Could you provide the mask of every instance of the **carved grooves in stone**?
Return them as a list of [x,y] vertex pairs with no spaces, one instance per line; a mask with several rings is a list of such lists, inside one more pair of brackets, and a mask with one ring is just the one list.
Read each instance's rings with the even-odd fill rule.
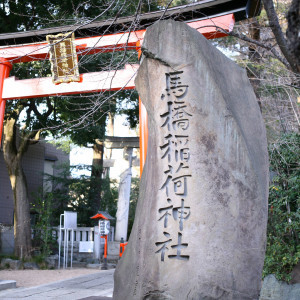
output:
[[145,57],[153,59],[158,61],[164,65],[168,67],[174,68],[169,64],[169,63],[158,57],[146,48],[142,46],[141,49],[142,52]]

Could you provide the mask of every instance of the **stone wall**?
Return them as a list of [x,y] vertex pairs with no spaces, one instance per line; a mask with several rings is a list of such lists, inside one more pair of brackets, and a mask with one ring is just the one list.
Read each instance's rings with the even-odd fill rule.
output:
[[269,275],[264,279],[263,284],[261,291],[259,300],[299,300],[300,298],[300,283],[294,284],[288,284],[284,282],[280,281],[278,281],[274,275]]

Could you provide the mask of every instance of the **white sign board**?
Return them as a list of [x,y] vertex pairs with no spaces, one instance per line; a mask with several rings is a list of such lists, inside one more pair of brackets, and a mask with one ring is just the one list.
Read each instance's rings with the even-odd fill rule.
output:
[[85,252],[92,253],[94,250],[94,242],[92,241],[84,241],[86,242],[80,241],[79,244],[79,252],[82,253],[80,252]]
[[64,211],[64,228],[69,229],[76,229],[77,227],[77,212]]
[[108,235],[110,230],[110,222],[107,220],[99,220],[99,229],[100,235]]

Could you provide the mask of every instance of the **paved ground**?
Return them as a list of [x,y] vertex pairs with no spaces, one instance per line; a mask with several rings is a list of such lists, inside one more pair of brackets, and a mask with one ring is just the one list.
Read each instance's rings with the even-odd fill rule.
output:
[[69,279],[85,275],[96,273],[100,272],[100,268],[95,263],[88,268],[75,268],[77,267],[62,269],[64,268],[49,270],[50,269],[42,270],[32,270],[28,269],[20,270],[6,269],[0,270],[0,290],[4,289],[3,284],[1,280],[15,280],[17,288],[27,288],[41,285],[45,284],[49,284],[53,282]]
[[92,274],[80,276],[75,278],[64,280],[29,288],[19,288],[1,291],[0,294],[0,299],[6,300],[13,299],[28,299],[32,300],[51,299],[71,300],[76,299],[93,300],[112,299],[113,287],[113,277],[114,269],[103,271]]

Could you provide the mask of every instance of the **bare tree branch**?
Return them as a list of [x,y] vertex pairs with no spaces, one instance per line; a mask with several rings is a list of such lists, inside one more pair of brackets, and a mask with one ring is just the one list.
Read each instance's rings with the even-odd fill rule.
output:
[[252,39],[245,35],[237,32],[228,32],[226,31],[222,28],[215,25],[209,25],[205,26],[202,26],[196,29],[207,27],[214,27],[220,31],[230,36],[235,37],[239,39],[249,43],[254,44],[271,52],[274,56],[276,58],[281,62],[288,68],[290,68],[290,65],[288,61],[277,52],[274,46],[269,44],[263,43],[257,40]]
[[273,33],[280,49],[288,63],[289,63],[290,67],[294,72],[299,73],[300,69],[300,66],[297,66],[297,63],[295,58],[293,54],[289,51],[288,44],[286,38],[285,38],[279,23],[278,17],[274,7],[273,0],[262,0],[268,17],[270,26]]
[[288,61],[277,52],[274,46],[274,45],[267,44],[250,38],[243,34],[242,34],[235,32],[231,32],[227,34],[230,36],[232,36],[238,38],[249,43],[254,44],[271,52],[274,56],[276,58],[281,62],[288,68],[290,68],[290,65]]

